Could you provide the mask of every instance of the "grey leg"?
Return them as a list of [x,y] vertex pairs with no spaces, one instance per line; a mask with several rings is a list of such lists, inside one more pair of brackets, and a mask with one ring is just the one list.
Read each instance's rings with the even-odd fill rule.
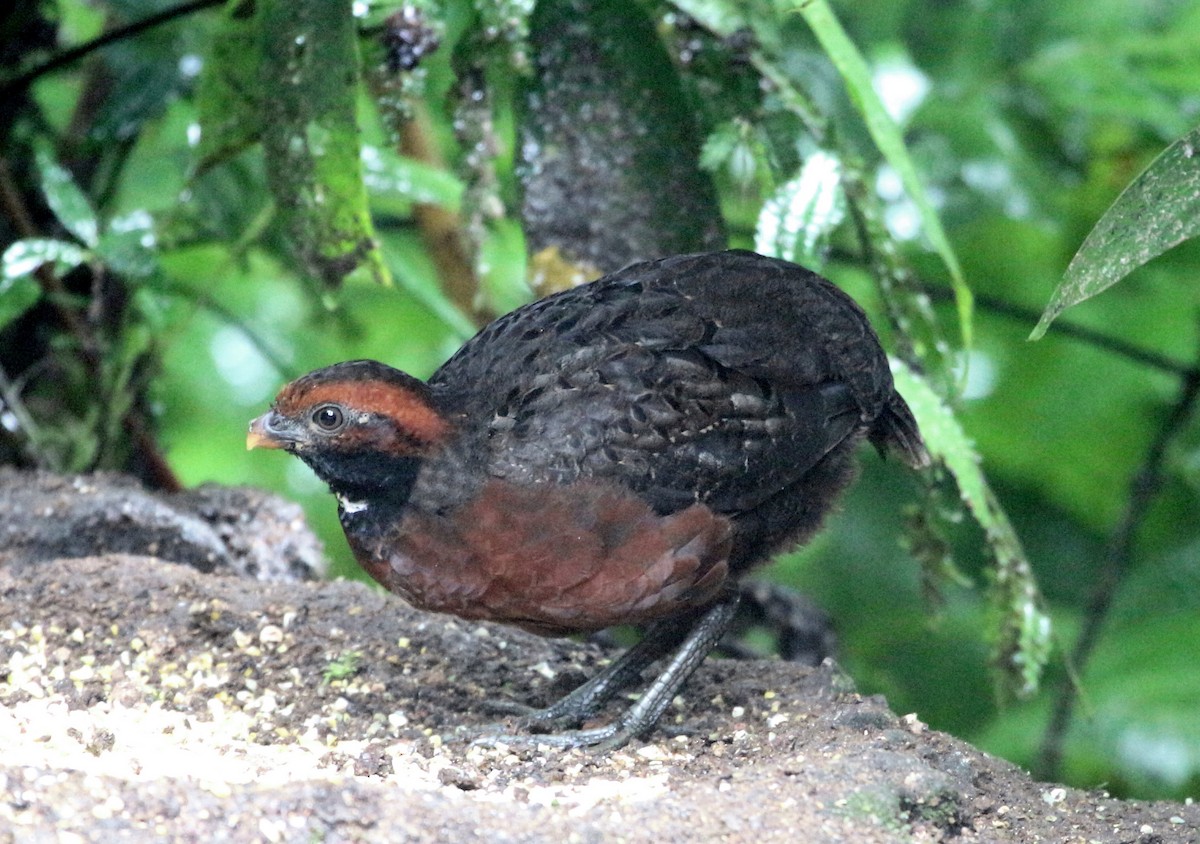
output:
[[605,670],[552,706],[526,717],[525,725],[579,723],[597,710],[649,664],[674,649],[674,653],[663,670],[637,701],[617,720],[603,727],[537,735],[485,735],[476,739],[476,743],[541,744],[559,747],[598,746],[615,749],[651,729],[682,687],[724,635],[735,614],[739,598],[735,592],[721,598],[688,626],[681,627],[679,621],[669,620],[654,625],[643,640]]

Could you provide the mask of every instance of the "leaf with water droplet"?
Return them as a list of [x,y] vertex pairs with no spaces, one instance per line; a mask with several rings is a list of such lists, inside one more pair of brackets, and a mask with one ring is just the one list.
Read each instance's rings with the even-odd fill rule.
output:
[[41,298],[41,288],[31,275],[45,264],[52,264],[60,274],[83,262],[86,258],[86,252],[74,243],[49,239],[28,239],[15,242],[6,249],[0,263],[0,330],[18,318],[32,307]]
[[54,267],[56,274],[60,275],[87,261],[88,253],[77,244],[61,240],[36,238],[16,241],[6,249],[0,262],[0,329],[22,315],[40,299],[42,289],[31,276],[42,266],[48,264]]
[[31,238],[18,241],[10,245],[3,254],[0,276],[0,293],[7,291],[14,280],[30,276],[45,264],[51,264],[57,274],[61,275],[86,261],[89,253],[74,243],[53,239]]
[[414,203],[437,205],[451,212],[459,212],[464,192],[464,184],[458,177],[445,169],[409,157],[398,155],[384,147],[364,146],[361,152],[365,183],[377,213],[408,216]]
[[87,198],[75,183],[70,173],[55,161],[49,152],[43,149],[37,151],[36,158],[43,192],[51,209],[62,224],[86,246],[94,247],[98,239],[99,228],[95,212]]
[[1069,265],[1060,284],[1030,337],[1035,340],[1043,336],[1050,324],[1062,311],[1103,291],[1155,257],[1200,233],[1200,126],[1167,147],[1116,199],[1089,234]]

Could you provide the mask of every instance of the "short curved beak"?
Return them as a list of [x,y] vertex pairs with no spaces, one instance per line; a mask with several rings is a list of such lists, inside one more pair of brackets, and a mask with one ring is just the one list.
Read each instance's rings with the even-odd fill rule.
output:
[[279,449],[284,447],[283,441],[271,431],[269,424],[274,412],[270,411],[251,421],[247,435],[246,442],[247,451],[257,448]]

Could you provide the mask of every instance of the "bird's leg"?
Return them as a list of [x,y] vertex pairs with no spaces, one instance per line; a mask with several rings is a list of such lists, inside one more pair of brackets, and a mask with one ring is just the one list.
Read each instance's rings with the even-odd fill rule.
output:
[[679,646],[689,631],[690,625],[677,619],[668,619],[654,623],[636,644],[627,649],[622,655],[591,678],[551,705],[543,709],[528,710],[522,713],[522,727],[537,729],[544,725],[549,729],[575,727],[598,712],[602,706],[639,677],[644,669]]
[[530,724],[561,722],[569,716],[577,723],[597,709],[643,668],[678,644],[668,664],[634,704],[617,720],[603,727],[537,735],[484,735],[476,739],[476,743],[543,744],[557,747],[602,746],[610,749],[619,747],[652,728],[678,692],[724,635],[736,612],[739,596],[731,591],[709,607],[686,631],[681,640],[679,622],[664,621],[656,624],[642,641],[595,678],[577,689],[558,703],[540,712],[552,714],[543,718],[538,714]]
[[[693,620],[667,619],[655,623],[648,628],[640,640],[599,672],[548,707],[538,708],[513,701],[494,700],[486,702],[486,708],[501,714],[520,716],[519,726],[538,732],[546,732],[577,727],[588,718],[596,714],[604,704],[639,677],[644,669],[673,650],[680,644],[691,628]],[[495,731],[491,728],[483,728],[483,732]]]

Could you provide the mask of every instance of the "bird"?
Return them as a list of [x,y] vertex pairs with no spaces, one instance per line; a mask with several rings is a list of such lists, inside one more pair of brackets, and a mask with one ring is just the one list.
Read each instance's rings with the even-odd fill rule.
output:
[[[246,447],[282,449],[304,461],[336,496],[341,525],[353,555],[370,577],[417,608],[559,636],[633,624],[644,629],[641,639],[597,674],[544,710],[511,705],[522,717],[516,738],[562,747],[618,747],[650,733],[669,704],[729,628],[737,607],[739,579],[778,552],[800,545],[813,535],[857,471],[856,449],[864,440],[919,470],[931,461],[916,421],[893,382],[886,354],[862,309],[832,282],[796,264],[739,249],[648,260],[518,308],[484,327],[425,381],[374,360],[352,360],[317,369],[283,386],[268,411],[250,423]],[[633,704],[605,723],[590,727],[607,704],[661,659],[662,665]]]

